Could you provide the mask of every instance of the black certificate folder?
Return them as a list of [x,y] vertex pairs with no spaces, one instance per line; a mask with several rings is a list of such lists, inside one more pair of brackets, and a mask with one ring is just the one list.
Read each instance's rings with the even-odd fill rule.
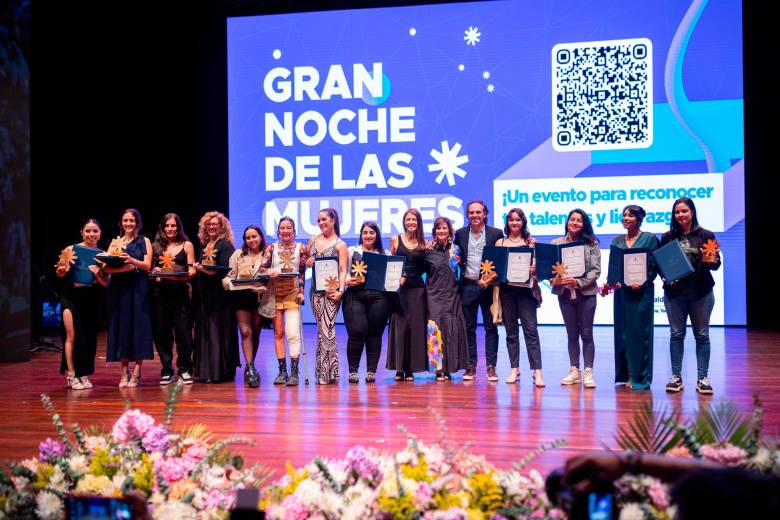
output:
[[656,261],[656,265],[667,283],[679,280],[694,272],[693,267],[688,257],[683,250],[679,240],[672,240],[672,241],[654,251],[653,255]]
[[395,279],[390,281],[390,285],[388,288],[388,264],[397,271],[404,272],[406,256],[391,256],[380,254],[366,252],[362,254],[362,259],[366,264],[367,268],[367,272],[365,276],[365,288],[368,289],[386,292],[396,292],[401,288],[395,286]]

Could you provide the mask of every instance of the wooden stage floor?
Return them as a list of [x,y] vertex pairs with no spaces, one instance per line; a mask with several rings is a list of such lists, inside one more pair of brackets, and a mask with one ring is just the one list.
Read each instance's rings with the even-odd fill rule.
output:
[[[410,382],[394,382],[392,373],[381,369],[375,385],[362,382],[354,386],[347,383],[346,330],[338,325],[341,379],[338,384],[326,386],[275,387],[271,383],[276,371],[270,331],[263,331],[258,367],[263,380],[258,390],[245,387],[241,369],[235,383],[211,384],[197,383],[182,390],[175,427],[201,422],[219,436],[244,435],[253,439],[256,445],[244,448],[250,462],[260,461],[280,471],[287,459],[297,466],[308,462],[316,455],[340,457],[355,443],[390,450],[403,446],[406,437],[396,427],[401,424],[424,440],[435,440],[439,431],[434,411],[445,420],[451,442],[470,442],[475,453],[484,453],[494,463],[505,468],[542,443],[562,438],[571,444],[543,455],[532,465],[545,472],[561,465],[568,455],[613,444],[612,434],[643,402],[679,408],[686,416],[711,399],[695,393],[695,359],[692,333],[688,334],[684,370],[685,391],[668,396],[663,389],[669,376],[668,327],[656,327],[654,385],[649,392],[631,392],[613,385],[612,327],[596,327],[596,390],[558,385],[568,368],[565,331],[562,327],[540,327],[546,389],[533,388],[525,352],[521,344],[521,379],[515,386],[503,383],[509,369],[502,328],[499,355],[499,383],[486,381],[482,344],[476,381],[437,382],[430,376]],[[65,422],[110,427],[128,402],[161,419],[167,389],[158,386],[159,364],[155,361],[145,365],[141,388],[118,390],[119,367],[115,363],[107,367],[100,352],[93,390],[73,391],[64,389],[64,378],[58,374],[59,353],[35,353],[31,363],[0,366],[0,459],[34,456],[38,442],[56,433],[38,398],[41,393],[49,394]],[[730,399],[746,412],[752,411],[752,393],[758,391],[765,405],[765,434],[778,434],[780,424],[780,333],[746,331],[742,328],[712,328],[711,377],[717,399]],[[309,354],[309,375],[312,380],[316,332],[313,325],[304,327]]]

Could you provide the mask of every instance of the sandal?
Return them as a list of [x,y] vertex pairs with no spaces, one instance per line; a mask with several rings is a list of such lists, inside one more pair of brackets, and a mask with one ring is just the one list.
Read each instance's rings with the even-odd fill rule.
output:
[[129,381],[129,375],[128,371],[123,369],[122,375],[120,379],[120,381],[118,385],[119,388],[124,388],[128,387]]
[[128,389],[129,388],[135,388],[139,386],[141,382],[140,380],[141,376],[140,369],[136,374],[135,370],[130,377],[130,379],[127,384]]
[[349,376],[349,383],[353,383],[354,384],[359,383],[359,377],[358,373],[350,373]]
[[394,379],[396,381],[402,381],[404,380],[404,376],[403,372],[396,372]]
[[376,379],[375,374],[374,372],[367,372],[365,378],[365,382],[368,383],[374,383]]

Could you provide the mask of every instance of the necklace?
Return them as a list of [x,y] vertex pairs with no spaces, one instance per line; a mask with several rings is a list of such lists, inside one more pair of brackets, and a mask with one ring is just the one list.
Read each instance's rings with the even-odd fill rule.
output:
[[524,241],[522,237],[519,237],[519,239],[513,239],[511,235],[507,237],[507,240],[512,243],[521,243]]

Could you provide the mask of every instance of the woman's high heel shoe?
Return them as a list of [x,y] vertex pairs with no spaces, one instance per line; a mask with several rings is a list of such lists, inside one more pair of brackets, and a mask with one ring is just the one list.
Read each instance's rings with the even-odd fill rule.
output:
[[512,368],[509,375],[506,380],[507,385],[508,384],[512,384],[516,383],[518,377],[519,377],[520,373],[520,369],[518,368]]
[[541,388],[546,386],[542,377],[541,370],[538,370],[538,369],[533,371],[533,375],[534,385],[537,387]]
[[125,388],[128,386],[130,377],[128,371],[124,368],[122,374],[120,381],[118,385],[119,388]]
[[141,374],[140,370],[133,372],[127,384],[128,389],[129,388],[134,388],[139,386],[140,384]]

